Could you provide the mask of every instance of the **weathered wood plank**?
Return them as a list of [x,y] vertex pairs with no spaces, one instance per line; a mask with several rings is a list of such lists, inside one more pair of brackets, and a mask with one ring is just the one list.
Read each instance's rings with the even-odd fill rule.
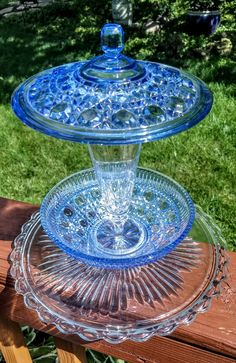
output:
[[85,363],[87,362],[86,355],[86,351],[84,347],[80,345],[69,342],[57,337],[54,337],[55,344],[57,349],[58,358],[60,363]]
[[[34,211],[39,208],[30,204],[11,200],[3,198],[0,198],[0,240],[5,241],[12,241],[16,235],[20,233],[21,228],[22,224],[26,222],[30,217]],[[1,247],[2,245],[4,243],[1,243]]]
[[0,320],[0,349],[6,362],[7,363],[33,363],[28,349],[25,344],[23,336],[20,328],[18,324],[14,322],[6,320],[1,313]]
[[203,363],[235,363],[235,358],[226,357],[226,356],[210,352],[169,338],[159,337],[149,340],[144,343],[136,343],[126,342],[114,347],[109,348],[101,342],[102,343],[98,344],[92,349],[121,358],[131,363]]
[[[11,241],[20,231],[20,227],[24,222],[28,220],[31,214],[37,207],[18,202],[6,200],[0,198],[0,294],[0,299],[1,313],[10,319],[26,324],[48,333],[78,344],[82,344],[87,347],[128,360],[130,362],[141,362],[145,361],[150,363],[173,362],[183,361],[191,363],[192,355],[197,362],[217,362],[218,356],[221,360],[218,362],[228,362],[235,361],[236,355],[236,305],[235,301],[236,291],[236,253],[230,253],[231,261],[229,268],[230,277],[228,281],[230,289],[225,285],[224,291],[221,297],[214,299],[211,309],[205,314],[199,314],[195,322],[189,326],[180,328],[170,337],[155,337],[147,342],[143,343],[126,342],[118,345],[112,345],[102,341],[90,343],[83,342],[76,336],[64,336],[51,326],[47,326],[40,322],[36,313],[25,308],[22,297],[15,294],[12,278],[7,274],[9,267],[8,257],[11,249]],[[9,223],[14,215],[14,224]],[[215,360],[209,360],[211,356]]]

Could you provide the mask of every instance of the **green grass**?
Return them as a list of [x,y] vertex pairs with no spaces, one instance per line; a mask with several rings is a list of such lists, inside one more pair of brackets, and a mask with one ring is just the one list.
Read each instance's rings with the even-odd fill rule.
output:
[[[0,135],[1,139],[0,150],[0,195],[39,204],[44,196],[52,186],[67,175],[91,166],[86,147],[51,138],[38,133],[24,126],[13,114],[9,105],[11,92],[25,78],[45,68],[91,56],[99,52],[99,29],[105,21],[109,20],[109,7],[106,3],[99,5],[80,1],[80,11],[76,15],[74,10],[78,3],[72,1],[70,6],[54,5],[42,13],[28,14],[26,23],[20,16],[2,20],[0,24],[0,95],[2,102],[0,109]],[[236,132],[235,112],[236,108],[236,88],[233,82],[236,72],[236,63],[232,52],[226,56],[211,51],[205,58],[195,54],[200,45],[207,51],[209,44],[202,38],[189,41],[188,47],[173,50],[177,55],[171,54],[168,43],[166,49],[169,59],[164,59],[165,33],[147,36],[141,30],[127,30],[127,51],[133,55],[143,59],[147,53],[151,59],[165,61],[188,69],[205,80],[214,93],[215,101],[211,114],[200,124],[188,131],[165,140],[143,145],[140,165],[162,171],[184,185],[191,194],[195,202],[202,206],[207,213],[211,214],[221,228],[230,248],[235,248],[236,202],[235,198],[236,154],[235,148]],[[182,43],[186,42],[186,35],[179,39]],[[153,52],[153,44],[157,45]]]
[[[205,211],[213,216],[221,228],[226,239],[232,248],[234,247],[236,208],[235,192],[236,158],[235,143],[236,137],[235,112],[235,97],[229,95],[229,86],[212,82],[210,86],[215,96],[215,102],[212,112],[202,123],[186,132],[167,139],[144,145],[139,165],[163,172],[175,179],[188,189],[196,203],[202,206]],[[48,190],[60,180],[68,175],[91,166],[86,147],[82,145],[54,139],[38,133],[24,126],[14,116],[9,105],[0,106],[0,122],[1,126],[0,133],[1,140],[0,149],[1,158],[0,195],[39,204]]]
[[8,1],[10,0],[1,0],[0,6],[0,10],[5,8],[8,7],[10,2]]
[[[0,19],[0,182],[0,196],[7,197],[39,204],[49,189],[67,175],[92,166],[85,146],[54,139],[36,132],[23,125],[12,113],[10,105],[10,96],[14,88],[22,81],[40,70],[79,59],[84,59],[99,53],[99,30],[104,23],[111,20],[110,8],[111,4],[103,0],[99,2],[82,0],[73,0],[64,5],[56,4],[34,14],[28,13],[24,19],[21,15],[5,19]],[[236,250],[235,236],[236,226],[236,89],[234,81],[236,75],[235,42],[236,37],[235,24],[225,14],[222,21],[222,25],[216,35],[207,39],[202,37],[196,38],[190,37],[180,31],[181,19],[172,19],[156,34],[146,36],[141,29],[126,29],[126,37],[127,41],[126,52],[135,57],[168,63],[188,70],[205,80],[213,92],[215,100],[213,110],[205,120],[195,127],[183,133],[167,139],[143,145],[140,161],[140,165],[160,171],[172,177],[184,186],[190,193],[194,201],[213,217],[221,229],[230,249]],[[136,21],[143,22],[142,12],[136,3],[135,10]],[[35,334],[29,331],[30,336]]]

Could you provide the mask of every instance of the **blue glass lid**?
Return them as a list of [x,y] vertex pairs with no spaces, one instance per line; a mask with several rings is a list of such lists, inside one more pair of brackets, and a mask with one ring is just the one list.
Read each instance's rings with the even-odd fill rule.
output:
[[143,61],[137,61],[122,54],[124,46],[124,35],[122,27],[116,24],[106,24],[101,31],[101,43],[104,54],[87,61],[71,63],[50,69],[33,76],[21,84],[15,91],[12,97],[12,107],[17,116],[26,124],[34,129],[55,137],[78,142],[101,144],[124,144],[148,142],[172,135],[189,128],[201,121],[210,111],[213,100],[211,92],[201,80],[181,70],[162,64]]

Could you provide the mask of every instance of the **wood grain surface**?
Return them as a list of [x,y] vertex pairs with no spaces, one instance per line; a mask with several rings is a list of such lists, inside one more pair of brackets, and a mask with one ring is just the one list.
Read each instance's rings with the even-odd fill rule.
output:
[[80,345],[69,342],[57,337],[54,338],[54,339],[56,347],[59,360],[60,363],[87,363],[86,355],[86,351],[84,347]]
[[215,298],[209,311],[203,314],[199,314],[194,322],[188,326],[182,327],[178,329],[169,337],[155,337],[144,343],[127,342],[116,345],[112,345],[103,341],[99,341],[90,343],[81,341],[76,335],[62,335],[53,325],[46,325],[41,322],[35,312],[25,307],[21,296],[17,295],[14,289],[14,282],[9,274],[9,254],[11,250],[12,241],[20,232],[22,224],[26,222],[37,208],[29,204],[0,198],[0,304],[1,314],[10,320],[26,324],[72,343],[79,344],[92,349],[137,363],[190,363],[194,362],[205,363],[218,363],[236,362],[236,253],[229,252],[231,260],[229,266],[229,277],[227,281],[224,285],[221,297]]
[[2,353],[4,358],[7,363],[33,363],[28,349],[25,344],[24,340],[19,324],[12,321],[6,320],[2,314],[0,316],[0,350]]

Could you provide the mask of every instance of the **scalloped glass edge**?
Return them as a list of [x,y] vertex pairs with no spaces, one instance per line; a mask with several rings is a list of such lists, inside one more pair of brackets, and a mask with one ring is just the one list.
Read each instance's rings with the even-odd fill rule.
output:
[[[199,90],[198,101],[196,107],[191,111],[171,121],[164,123],[164,127],[162,125],[151,125],[144,128],[138,127],[130,129],[121,129],[101,130],[82,127],[74,127],[70,125],[62,125],[61,123],[50,121],[43,117],[31,112],[27,113],[21,104],[21,100],[28,83],[37,78],[39,75],[52,69],[60,68],[60,66],[52,68],[34,75],[19,85],[12,94],[11,103],[12,108],[17,117],[26,125],[37,131],[53,137],[75,142],[95,144],[114,145],[118,145],[144,143],[157,140],[168,137],[186,130],[197,124],[206,117],[212,108],[213,100],[213,94],[203,81],[187,72],[174,67],[159,63],[155,63],[176,71],[186,76],[195,83]],[[154,63],[146,61],[137,61],[143,63]],[[80,62],[68,63],[68,66]],[[50,123],[50,128],[48,127]]]
[[28,230],[32,222],[37,216],[39,212],[34,212],[31,217],[22,227],[21,232],[15,239],[13,243],[13,249],[10,255],[11,268],[10,269],[11,276],[15,279],[15,291],[23,296],[26,307],[37,312],[39,319],[46,324],[53,324],[62,334],[74,334],[86,341],[93,341],[102,339],[109,343],[116,344],[121,343],[129,339],[136,342],[143,342],[156,335],[161,336],[169,335],[178,327],[184,325],[188,325],[194,321],[198,313],[204,313],[210,308],[213,298],[220,295],[222,289],[222,285],[227,276],[227,267],[229,262],[229,258],[226,250],[226,243],[222,236],[220,229],[216,225],[211,217],[203,212],[199,206],[195,207],[203,216],[212,233],[214,233],[218,241],[215,245],[218,249],[218,265],[215,266],[214,277],[208,287],[202,293],[198,300],[189,307],[187,311],[183,311],[176,317],[171,319],[165,324],[145,326],[135,330],[122,328],[122,327],[109,326],[102,330],[95,329],[84,324],[76,324],[72,321],[64,319],[61,316],[55,315],[45,306],[40,303],[35,297],[29,285],[25,279],[24,271],[21,266],[22,255],[18,254],[17,260],[15,254],[15,249],[21,247]]
[[139,266],[154,262],[157,260],[162,258],[174,249],[177,245],[183,241],[192,228],[195,218],[195,206],[189,193],[178,183],[173,179],[169,177],[162,173],[146,168],[137,168],[137,170],[150,172],[161,176],[170,181],[180,189],[186,199],[189,209],[189,218],[185,228],[177,239],[158,252],[145,255],[138,257],[134,257],[123,259],[118,258],[114,260],[106,258],[97,257],[86,255],[82,253],[77,253],[67,245],[64,244],[57,238],[55,236],[48,227],[47,219],[45,218],[47,205],[50,201],[51,196],[59,186],[74,176],[88,172],[94,172],[93,168],[78,172],[67,177],[54,186],[47,194],[43,200],[40,208],[40,212],[41,222],[44,230],[51,240],[61,249],[72,257],[81,261],[85,263],[90,264],[95,267],[102,268],[107,268],[108,264],[110,269],[119,269],[130,268]]

